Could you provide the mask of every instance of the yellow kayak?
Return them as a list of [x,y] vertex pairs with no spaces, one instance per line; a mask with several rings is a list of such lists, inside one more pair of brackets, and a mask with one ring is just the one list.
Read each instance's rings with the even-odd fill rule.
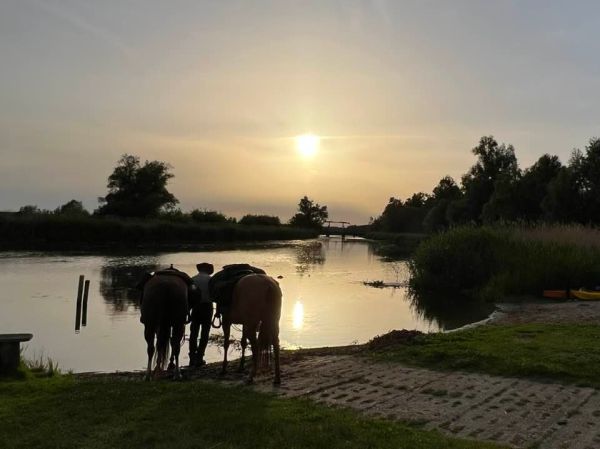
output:
[[573,297],[580,300],[600,300],[600,291],[594,291],[579,289],[581,290],[571,290],[570,292],[572,297]]

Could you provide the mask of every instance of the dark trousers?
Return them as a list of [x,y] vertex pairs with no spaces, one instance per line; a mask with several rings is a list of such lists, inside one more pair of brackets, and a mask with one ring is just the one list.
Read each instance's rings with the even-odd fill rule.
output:
[[[199,361],[203,359],[208,342],[210,330],[212,322],[213,312],[213,303],[200,303],[193,307],[191,314],[191,324],[189,342],[189,350],[190,360],[195,360]],[[198,335],[201,327],[200,340],[198,345]]]

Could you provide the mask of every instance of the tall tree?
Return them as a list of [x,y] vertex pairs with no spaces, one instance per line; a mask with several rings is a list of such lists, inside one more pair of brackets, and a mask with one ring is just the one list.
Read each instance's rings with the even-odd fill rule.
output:
[[375,227],[388,232],[422,232],[422,226],[423,220],[429,210],[426,206],[429,197],[422,193],[416,193],[405,202],[392,196],[389,200],[381,215],[374,222]]
[[558,175],[548,186],[548,194],[542,205],[548,219],[563,222],[574,222],[600,224],[600,139],[590,139],[589,144],[586,148],[585,153],[578,149],[573,150],[568,166],[561,169]]
[[517,205],[519,218],[529,221],[533,221],[541,219],[544,214],[542,207],[543,200],[548,194],[548,187],[553,179],[555,179],[561,171],[562,165],[558,157],[544,153],[532,166],[525,170],[520,180],[518,181],[514,200]]
[[290,223],[291,225],[301,227],[316,228],[320,228],[328,218],[328,213],[327,206],[322,206],[305,196],[300,201],[298,205],[298,212],[291,218]]
[[107,187],[109,191],[105,197],[99,198],[100,206],[96,213],[103,215],[113,215],[127,217],[148,217],[157,216],[161,210],[172,208],[179,202],[166,188],[168,181],[175,176],[170,172],[171,166],[165,162],[155,161],[147,161],[142,165],[138,156],[124,154],[118,162],[113,172],[109,177]]
[[581,180],[581,188],[583,197],[588,209],[588,216],[589,221],[595,224],[600,224],[600,138],[592,138],[586,148],[585,155],[582,159],[579,169]]
[[448,208],[451,203],[460,200],[462,196],[462,192],[452,177],[446,176],[439,181],[437,186],[433,190],[431,198],[432,207],[424,218],[423,225],[424,229],[429,232],[442,230],[447,228],[451,222],[448,212]]
[[466,203],[466,210],[470,220],[481,221],[483,208],[493,194],[496,182],[502,177],[504,182],[509,182],[518,177],[519,171],[513,145],[500,144],[491,136],[484,136],[480,140],[478,145],[471,151],[477,156],[478,160],[462,178],[462,182]]
[[427,206],[431,199],[429,195],[423,192],[415,193],[405,201],[404,206],[409,207],[423,207]]
[[62,205],[53,212],[58,215],[79,216],[88,216],[89,212],[84,208],[82,202],[73,199]]

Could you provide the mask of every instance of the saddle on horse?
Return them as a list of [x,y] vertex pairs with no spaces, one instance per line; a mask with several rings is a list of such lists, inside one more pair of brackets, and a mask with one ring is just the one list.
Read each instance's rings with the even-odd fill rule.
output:
[[[142,275],[142,278],[138,282],[135,287],[136,289],[140,290],[140,306],[143,301],[144,285],[151,279],[156,276],[173,276],[177,277],[181,279],[185,282],[188,287],[188,298],[193,296],[196,292],[196,288],[190,276],[186,273],[173,267],[172,263],[169,268],[149,273],[147,272]],[[143,316],[139,319],[143,323]],[[188,305],[188,310],[190,308]]]
[[209,283],[209,288],[212,298],[217,305],[217,316],[223,308],[227,308],[231,305],[234,287],[240,279],[250,274],[266,274],[265,270],[246,264],[231,264],[223,267],[222,270],[213,275]]

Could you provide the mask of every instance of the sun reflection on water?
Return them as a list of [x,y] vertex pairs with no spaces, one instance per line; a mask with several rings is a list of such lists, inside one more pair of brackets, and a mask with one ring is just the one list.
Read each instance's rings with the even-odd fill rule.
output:
[[304,316],[304,307],[301,301],[296,301],[293,311],[293,329],[296,330],[300,330],[303,328]]

